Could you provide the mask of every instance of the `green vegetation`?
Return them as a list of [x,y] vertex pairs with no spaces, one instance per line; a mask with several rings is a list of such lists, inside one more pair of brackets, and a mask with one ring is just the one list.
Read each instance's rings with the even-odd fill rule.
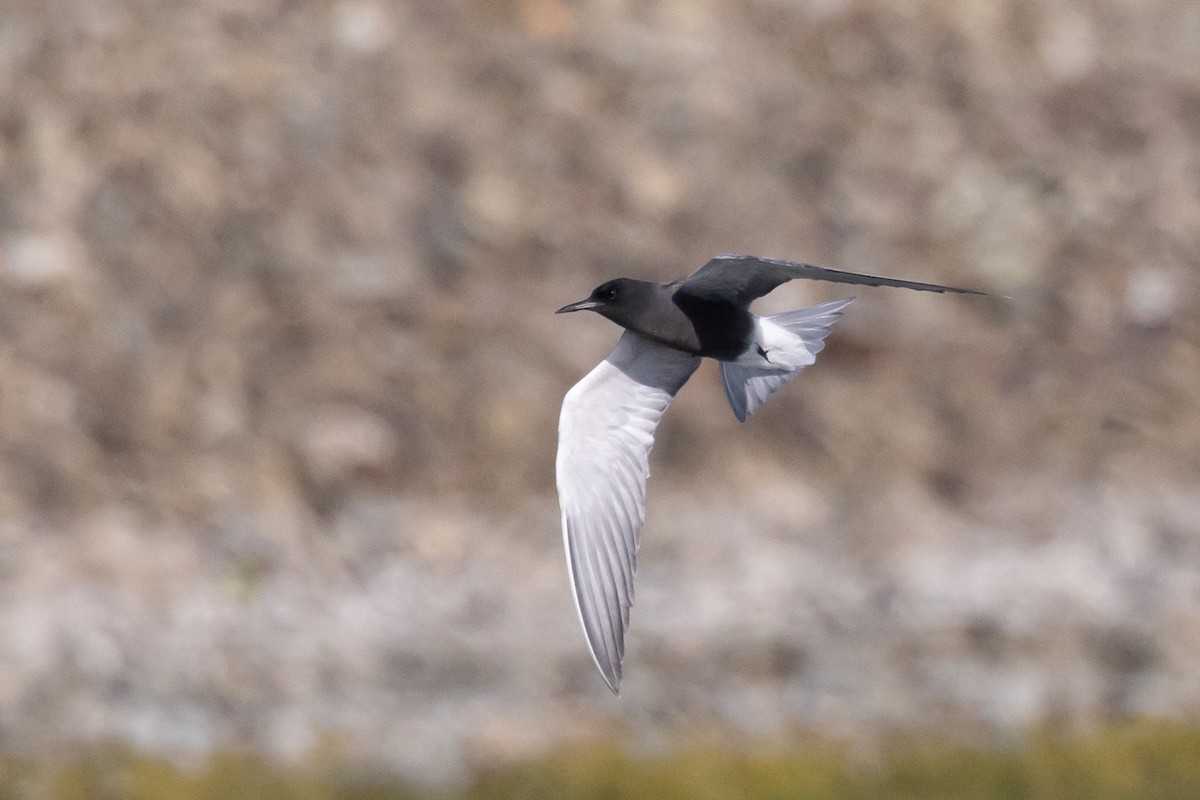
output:
[[1200,727],[1143,721],[1080,737],[1043,733],[1033,735],[1022,745],[1004,750],[984,750],[926,740],[896,742],[876,758],[853,757],[837,744],[800,739],[751,750],[698,746],[662,756],[632,757],[609,745],[572,749],[541,760],[484,771],[463,791],[451,794],[424,792],[380,780],[350,778],[336,770],[284,769],[246,756],[219,756],[191,769],[128,753],[108,753],[61,764],[0,757],[0,800],[492,800],[614,800],[650,798],[662,800],[747,798],[753,800],[917,800],[931,797],[958,800],[1135,800],[1190,800],[1200,796]]

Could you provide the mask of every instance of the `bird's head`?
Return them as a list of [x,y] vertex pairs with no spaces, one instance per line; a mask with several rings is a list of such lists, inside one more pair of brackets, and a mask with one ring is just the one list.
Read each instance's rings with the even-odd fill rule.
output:
[[626,328],[632,327],[639,313],[652,303],[658,284],[626,278],[620,278],[605,282],[599,286],[585,299],[562,307],[555,312],[562,313],[584,310],[592,310]]

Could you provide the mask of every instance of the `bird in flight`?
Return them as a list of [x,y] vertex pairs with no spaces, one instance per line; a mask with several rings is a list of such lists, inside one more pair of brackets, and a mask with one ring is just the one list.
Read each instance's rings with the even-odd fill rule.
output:
[[738,421],[744,420],[805,367],[813,363],[831,329],[851,300],[838,300],[768,317],[752,314],[750,303],[793,279],[981,295],[985,292],[842,271],[800,263],[741,255],[718,255],[687,278],[664,284],[621,278],[604,282],[584,300],[561,307],[556,314],[590,309],[626,329],[612,353],[565,394],[560,417],[556,477],[568,571],[578,614],[594,661],[609,688],[617,694],[621,678],[625,636],[633,603],[637,553],[644,516],[648,458],[662,413],[705,356],[717,360],[727,399]]

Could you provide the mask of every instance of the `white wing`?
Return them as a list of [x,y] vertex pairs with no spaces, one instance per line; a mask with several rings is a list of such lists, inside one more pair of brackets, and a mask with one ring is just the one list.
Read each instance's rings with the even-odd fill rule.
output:
[[640,531],[645,516],[645,486],[648,475],[648,457],[661,416],[677,392],[700,364],[700,358],[662,346],[627,330],[612,353],[566,394],[561,411],[556,471],[564,540],[573,594],[594,661],[614,694],[619,688],[626,630],[634,595],[633,582]]

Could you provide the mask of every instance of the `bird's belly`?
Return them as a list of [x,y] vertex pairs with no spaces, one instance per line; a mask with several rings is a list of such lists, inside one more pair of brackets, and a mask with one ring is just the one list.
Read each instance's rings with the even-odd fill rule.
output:
[[[729,360],[737,358],[746,348],[748,341],[753,338],[754,323],[752,314],[733,303],[708,300],[691,296],[683,292],[677,292],[673,297],[674,304],[682,314],[681,319],[687,329],[685,334],[675,336],[669,345],[694,354],[719,360]],[[675,324],[663,325],[663,331],[675,331]]]

